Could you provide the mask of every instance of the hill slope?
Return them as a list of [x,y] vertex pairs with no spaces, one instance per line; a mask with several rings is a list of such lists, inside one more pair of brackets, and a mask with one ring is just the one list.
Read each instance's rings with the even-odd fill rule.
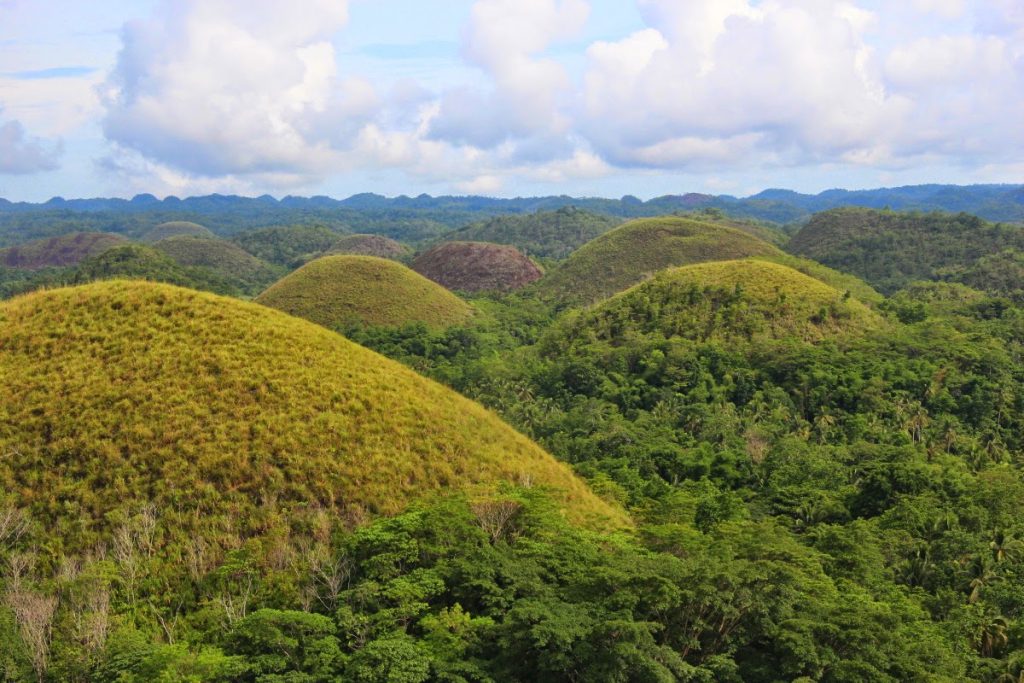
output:
[[250,231],[235,236],[233,241],[251,254],[270,263],[291,268],[296,268],[327,250],[339,239],[339,233],[324,227],[292,226],[294,227],[273,227]]
[[816,214],[807,225],[794,236],[787,246],[787,251],[813,259],[833,268],[857,275],[884,293],[890,293],[915,280],[939,278],[943,269],[966,268],[982,257],[993,255],[1010,248],[1024,249],[1024,229],[1014,226],[991,224],[969,215],[902,213],[855,208],[843,208]]
[[143,235],[142,241],[149,243],[154,243],[167,238],[179,236],[188,236],[210,238],[216,238],[216,235],[206,227],[193,222],[183,221],[169,221],[156,226]]
[[161,240],[154,245],[156,249],[165,254],[181,266],[195,266],[205,268],[235,284],[241,291],[254,295],[279,277],[282,271],[252,255],[240,247],[224,240],[182,235]]
[[625,518],[593,495],[568,469],[480,406],[321,327],[257,305],[160,284],[116,281],[31,294],[0,304],[0,450],[0,487],[48,530],[45,551],[81,551],[103,540],[112,523],[153,505],[165,543],[160,556],[171,558],[192,538],[221,543],[225,533],[245,539],[299,523],[318,507],[356,523],[371,515],[396,513],[417,497],[439,490],[463,490],[525,479],[556,488],[571,517],[621,524]]
[[86,232],[77,232],[69,234],[19,245],[0,250],[0,266],[22,269],[36,270],[48,267],[63,267],[75,265],[87,258],[97,255],[110,248],[124,243],[124,239],[119,236],[106,233]]
[[400,260],[412,254],[410,248],[392,239],[380,235],[358,234],[344,236],[332,244],[326,253],[333,254],[347,254],[373,256]]
[[584,245],[559,267],[548,273],[538,286],[541,295],[573,303],[593,303],[621,291],[655,273],[666,268],[708,261],[726,260],[756,256],[773,256],[781,253],[777,248],[747,233],[731,227],[680,217],[665,217],[631,221]]
[[569,207],[554,211],[540,212],[527,215],[502,215],[449,233],[443,237],[443,241],[470,241],[512,245],[533,256],[562,259],[584,244],[619,225],[622,220]]
[[131,279],[161,282],[223,294],[237,295],[242,294],[237,284],[207,268],[181,265],[155,247],[136,243],[125,243],[83,261],[67,276],[59,280],[66,284],[83,284],[99,280],[120,279]]
[[372,256],[334,255],[314,260],[270,287],[255,300],[260,303],[333,329],[352,324],[398,326],[412,322],[422,322],[433,328],[443,328],[466,321],[472,314],[472,307],[447,290],[397,262]]
[[518,289],[540,278],[543,274],[539,267],[514,247],[480,242],[447,242],[436,246],[416,257],[412,263],[412,268],[417,272],[451,290],[470,292],[491,291],[508,291]]

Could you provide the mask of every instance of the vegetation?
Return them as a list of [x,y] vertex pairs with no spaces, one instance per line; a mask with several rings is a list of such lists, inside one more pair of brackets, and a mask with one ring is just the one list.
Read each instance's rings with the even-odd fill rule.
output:
[[708,261],[735,259],[763,255],[773,256],[780,253],[777,248],[740,230],[722,225],[681,217],[665,217],[632,221],[611,231],[580,248],[563,264],[551,270],[537,287],[542,296],[576,304],[593,303],[619,292],[666,268]]
[[890,294],[916,280],[939,278],[950,269],[970,269],[976,261],[1011,248],[1024,249],[1024,229],[1010,225],[990,224],[972,215],[904,213],[853,208],[844,208],[817,214],[788,244],[787,249],[793,253],[813,259],[831,267],[857,275],[882,292]]
[[110,248],[123,243],[123,237],[104,233],[90,233],[78,232],[15,246],[0,250],[0,267],[13,269],[36,270],[47,268],[73,266],[85,259],[97,255]]
[[244,294],[254,295],[279,278],[283,271],[255,257],[236,245],[222,240],[182,235],[161,240],[154,245],[156,249],[170,257],[173,261],[182,266],[204,268],[229,282]]
[[373,256],[383,258],[388,258],[401,261],[411,256],[411,249],[392,239],[378,235],[355,234],[342,237],[333,243],[327,251],[332,254],[347,254]]
[[472,315],[472,308],[464,301],[442,287],[397,262],[371,256],[334,255],[314,260],[275,284],[257,298],[257,302],[333,329],[339,329],[356,324],[374,326],[400,326],[411,323],[421,323],[430,328],[443,328],[466,322]]
[[444,241],[470,241],[512,245],[531,256],[558,259],[564,258],[584,244],[612,229],[621,223],[620,219],[570,207],[565,207],[554,211],[540,212],[524,215],[503,215],[470,225],[445,235]]
[[267,228],[243,233],[235,237],[234,242],[253,255],[270,263],[289,268],[296,268],[326,251],[338,240],[339,234],[333,230],[323,227],[292,226]]
[[508,291],[521,288],[540,278],[543,272],[537,265],[512,246],[474,242],[444,242],[415,257],[411,265],[415,271],[451,290],[467,292]]
[[185,221],[170,221],[159,224],[147,232],[142,237],[142,241],[151,244],[173,237],[186,236],[215,239],[215,234],[204,226],[193,222]]

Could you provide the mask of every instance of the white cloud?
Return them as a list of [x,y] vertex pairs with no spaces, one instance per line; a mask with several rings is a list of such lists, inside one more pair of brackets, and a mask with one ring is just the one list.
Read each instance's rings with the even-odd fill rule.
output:
[[0,121],[0,174],[20,175],[52,170],[59,168],[58,160],[62,152],[61,142],[50,143],[29,136],[20,122],[15,120],[4,122]]

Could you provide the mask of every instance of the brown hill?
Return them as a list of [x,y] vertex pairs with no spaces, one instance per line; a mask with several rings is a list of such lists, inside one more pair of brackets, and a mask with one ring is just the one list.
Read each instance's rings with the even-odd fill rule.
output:
[[345,235],[339,239],[327,250],[327,254],[344,254],[372,256],[397,260],[401,260],[410,255],[411,250],[397,241],[380,235],[362,234]]
[[84,259],[101,254],[105,251],[124,242],[124,238],[114,234],[91,232],[78,232],[19,245],[0,250],[0,265],[12,268],[35,270],[47,267],[62,267],[76,265]]
[[508,291],[521,288],[539,279],[543,273],[539,267],[513,246],[478,242],[447,242],[434,247],[420,255],[412,263],[412,268],[421,274],[451,290],[470,292],[489,291]]

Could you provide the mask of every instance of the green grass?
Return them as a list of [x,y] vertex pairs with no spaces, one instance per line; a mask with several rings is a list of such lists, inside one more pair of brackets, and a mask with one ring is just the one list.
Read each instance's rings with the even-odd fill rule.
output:
[[440,491],[474,491],[512,482],[552,487],[570,519],[604,527],[628,524],[623,513],[600,500],[565,466],[477,404],[323,328],[263,306],[157,283],[114,281],[28,294],[0,304],[0,488],[10,503],[26,509],[46,531],[46,553],[80,552],[109,541],[111,526],[153,504],[160,521],[162,557],[176,563],[193,538],[228,549],[249,538],[285,533],[325,512],[351,524],[400,511],[417,498]]
[[767,339],[798,339],[809,343],[839,336],[858,335],[885,324],[879,315],[849,295],[784,265],[753,258],[742,260],[709,262],[665,270],[651,279],[569,319],[566,330],[570,338],[583,341],[593,338],[614,344],[637,335],[655,335],[695,340],[721,339],[733,342],[754,342]]
[[635,284],[666,268],[696,263],[759,256],[777,256],[782,253],[776,247],[743,231],[730,227],[683,217],[663,217],[631,221],[601,236],[580,248],[561,265],[548,273],[538,284],[538,291],[541,296],[575,304],[587,304],[602,300]]
[[258,297],[257,302],[333,329],[339,329],[354,324],[378,326],[401,326],[408,323],[421,322],[432,328],[444,328],[467,321],[474,314],[470,305],[449,291],[397,262],[372,256],[334,255],[314,260],[276,283]]
[[282,270],[250,254],[239,246],[223,240],[181,235],[159,241],[153,246],[180,265],[205,268],[233,283],[243,292],[254,295],[281,276]]
[[183,221],[171,221],[157,225],[142,236],[142,241],[148,243],[152,244],[171,237],[182,236],[188,236],[208,238],[216,238],[215,234],[204,226],[193,222]]
[[75,265],[87,258],[100,254],[106,250],[125,242],[124,238],[113,234],[92,232],[78,232],[36,241],[0,250],[0,266],[19,269],[36,270],[49,267],[63,267]]
[[760,260],[768,261],[789,267],[811,277],[821,281],[841,292],[849,291],[853,297],[864,303],[874,306],[879,304],[884,300],[884,296],[858,277],[832,269],[812,260],[787,254],[778,254],[771,256],[754,257]]
[[403,261],[412,255],[412,249],[392,239],[380,235],[354,234],[342,237],[333,243],[327,251],[330,254],[347,254],[373,256]]
[[451,290],[469,292],[509,291],[519,289],[539,279],[544,271],[515,247],[481,242],[464,242],[454,241],[440,244],[417,256],[410,265],[417,272]]

